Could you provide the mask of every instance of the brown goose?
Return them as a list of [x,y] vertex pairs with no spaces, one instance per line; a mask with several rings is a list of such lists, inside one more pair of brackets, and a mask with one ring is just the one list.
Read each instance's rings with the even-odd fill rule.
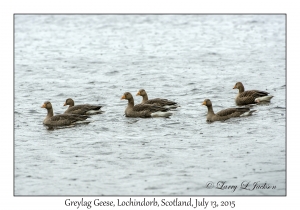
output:
[[126,118],[127,117],[139,117],[143,118],[156,117],[168,117],[172,115],[172,113],[168,112],[167,113],[168,109],[167,108],[156,106],[155,105],[143,104],[134,105],[134,100],[131,93],[127,92],[125,92],[121,98],[121,100],[124,99],[128,100],[128,105],[125,111]]
[[177,108],[178,106],[176,102],[171,101],[167,99],[163,99],[157,98],[149,100],[148,101],[148,96],[145,90],[144,89],[140,89],[137,93],[136,96],[140,95],[141,97],[142,95],[143,99],[141,103],[142,104],[152,104],[158,106],[163,106],[169,108]]
[[82,121],[87,119],[88,117],[89,116],[81,115],[65,114],[61,114],[54,116],[53,115],[53,110],[52,105],[49,101],[45,101],[41,108],[46,108],[48,113],[47,114],[46,118],[44,119],[43,124],[47,125],[48,126],[67,126],[73,124],[78,121]]
[[207,106],[208,110],[207,117],[207,121],[210,122],[219,121],[223,121],[234,117],[247,116],[251,115],[253,111],[254,112],[257,110],[251,110],[251,112],[249,108],[231,108],[225,109],[220,111],[215,114],[213,110],[212,104],[210,100],[211,99],[205,99],[203,103],[201,104]]
[[82,115],[97,114],[102,113],[102,110],[99,109],[103,106],[95,105],[86,104],[80,105],[75,105],[74,107],[74,101],[70,98],[68,98],[64,104],[64,106],[65,106],[69,105],[68,109],[63,113],[68,114],[77,114]]
[[237,82],[233,88],[234,89],[239,89],[239,93],[237,95],[235,99],[235,101],[237,105],[244,105],[257,103],[255,101],[256,98],[265,97],[263,96],[268,96],[269,93],[264,91],[253,90],[245,91],[244,88],[243,84],[241,82]]

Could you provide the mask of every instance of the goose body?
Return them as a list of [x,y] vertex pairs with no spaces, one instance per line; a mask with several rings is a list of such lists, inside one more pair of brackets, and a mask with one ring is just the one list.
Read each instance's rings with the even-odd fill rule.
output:
[[209,122],[220,121],[224,121],[226,120],[234,117],[247,116],[251,115],[255,110],[251,110],[251,112],[249,108],[230,108],[222,110],[216,113],[214,113],[211,101],[209,100],[211,99],[205,99],[203,103],[201,104],[207,106],[208,110],[207,117],[207,121]]
[[151,99],[149,101],[148,96],[145,90],[144,89],[140,89],[137,93],[136,95],[138,96],[138,95],[143,97],[143,99],[141,103],[142,104],[151,104],[157,106],[162,106],[168,108],[177,108],[178,106],[178,104],[176,102],[168,100],[169,99],[163,99],[159,98]]
[[244,88],[243,84],[241,82],[237,82],[233,88],[234,89],[239,89],[239,93],[237,95],[235,99],[235,101],[237,105],[244,105],[257,103],[255,101],[256,97],[257,98],[268,96],[269,93],[264,91],[254,90],[245,91]]
[[48,126],[66,126],[74,124],[75,122],[87,120],[88,116],[82,115],[69,114],[65,114],[53,115],[53,110],[52,105],[49,101],[45,101],[41,108],[46,108],[47,110],[47,115],[43,122],[43,124],[47,125]]
[[168,117],[172,115],[172,113],[166,111],[170,110],[168,109],[163,107],[147,104],[142,104],[134,105],[134,100],[131,93],[127,92],[125,92],[121,98],[121,100],[123,99],[128,100],[128,104],[126,109],[125,110],[125,116],[128,117],[138,117],[142,118],[157,117]]
[[74,114],[83,115],[98,114],[103,112],[104,111],[100,110],[102,106],[96,105],[85,104],[81,105],[74,105],[74,101],[70,98],[68,98],[64,104],[64,106],[65,106],[69,105],[68,109],[63,113],[68,114]]

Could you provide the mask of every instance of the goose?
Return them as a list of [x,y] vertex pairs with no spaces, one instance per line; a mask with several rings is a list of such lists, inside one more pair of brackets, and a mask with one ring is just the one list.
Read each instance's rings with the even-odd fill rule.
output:
[[169,108],[177,108],[178,106],[176,102],[168,100],[169,99],[163,99],[159,98],[151,99],[149,101],[148,96],[145,90],[144,89],[140,89],[137,93],[136,96],[142,96],[143,98],[142,102],[140,103],[143,104],[152,104],[157,106],[161,106]]
[[84,115],[65,114],[53,115],[53,110],[51,102],[47,101],[45,101],[41,108],[43,108],[47,109],[47,115],[43,122],[43,124],[47,125],[48,126],[67,126],[73,124],[78,121],[83,121],[87,119],[89,117]]
[[220,111],[215,114],[213,110],[212,104],[210,100],[211,99],[205,99],[202,104],[203,105],[207,106],[208,111],[207,116],[207,121],[209,122],[220,121],[224,121],[231,118],[236,117],[245,116],[249,116],[254,112],[257,110],[251,110],[251,112],[249,108],[231,108],[225,109]]
[[103,112],[103,111],[99,109],[103,106],[95,105],[86,104],[80,105],[74,105],[74,103],[73,99],[69,98],[65,100],[64,106],[65,106],[69,105],[68,109],[63,113],[68,114],[77,114],[81,115],[98,114]]
[[269,93],[264,91],[254,90],[245,91],[244,88],[243,84],[241,82],[237,82],[233,88],[234,89],[239,89],[239,93],[237,95],[235,99],[236,104],[239,105],[244,105],[257,103],[255,101],[256,98],[268,96]]
[[170,110],[169,109],[162,107],[157,106],[148,104],[142,104],[134,105],[134,100],[131,93],[129,92],[125,92],[121,98],[121,100],[126,99],[124,100],[128,100],[128,105],[125,111],[125,116],[128,117],[133,117],[137,118],[138,117],[142,118],[157,117],[168,117],[172,115],[172,113],[166,111]]

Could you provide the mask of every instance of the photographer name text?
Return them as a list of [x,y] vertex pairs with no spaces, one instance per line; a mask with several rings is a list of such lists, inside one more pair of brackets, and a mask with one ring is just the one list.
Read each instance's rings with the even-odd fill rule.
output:
[[216,183],[210,181],[206,183],[206,188],[209,189],[210,189],[229,190],[233,192],[235,192],[237,189],[242,190],[254,191],[255,190],[275,190],[276,188],[276,186],[275,185],[271,185],[266,182],[262,182],[264,183],[258,181],[254,182],[247,181],[243,181],[239,186],[237,185],[228,184],[226,181],[219,181]]

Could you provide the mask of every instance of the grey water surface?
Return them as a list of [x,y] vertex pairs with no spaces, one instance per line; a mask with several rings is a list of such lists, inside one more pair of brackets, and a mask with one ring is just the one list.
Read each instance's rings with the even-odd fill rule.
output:
[[[15,15],[14,122],[14,195],[286,195],[286,94],[285,15]],[[255,106],[256,112],[250,117],[236,118],[223,122],[206,123],[207,108],[201,105],[205,98],[211,99],[215,111],[235,106],[234,100],[237,92],[233,87],[237,81],[243,82],[246,90],[256,89],[266,91],[274,96],[271,103]],[[67,128],[50,130],[42,124],[47,110],[40,108],[45,100],[51,101],[56,115],[65,112],[64,101],[70,97],[78,104],[102,104],[103,114],[91,116],[91,123]],[[147,91],[149,98],[161,97],[176,101],[181,105],[170,118],[136,119],[123,116],[128,102],[120,99],[124,92],[132,92],[136,104],[142,100],[136,93],[141,87]]]

